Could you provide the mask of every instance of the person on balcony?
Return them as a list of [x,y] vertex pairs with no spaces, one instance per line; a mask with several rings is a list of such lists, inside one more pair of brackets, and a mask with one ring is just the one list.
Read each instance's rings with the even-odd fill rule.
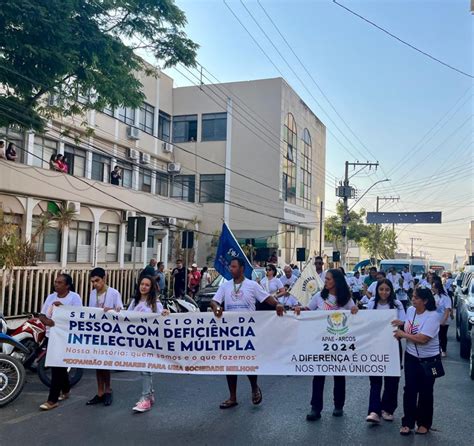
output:
[[17,159],[17,154],[16,150],[15,145],[14,143],[10,142],[6,151],[6,159],[9,161],[13,161],[14,163]]
[[68,165],[66,159],[63,154],[58,154],[57,156],[57,160],[58,170],[64,173],[68,173]]
[[122,178],[121,176],[121,172],[120,167],[116,165],[110,175],[110,183],[113,185],[120,185],[120,182]]

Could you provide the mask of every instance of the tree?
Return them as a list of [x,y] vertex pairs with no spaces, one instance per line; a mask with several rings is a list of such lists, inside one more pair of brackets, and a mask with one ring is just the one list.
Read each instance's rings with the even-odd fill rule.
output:
[[370,256],[376,259],[385,259],[394,258],[397,247],[397,238],[396,234],[393,230],[384,228],[379,225],[370,225],[368,228],[368,234],[361,239],[361,245],[369,252]]
[[[106,107],[130,106],[139,107],[143,101],[142,85],[136,74],[141,71],[157,75],[134,51],[140,49],[150,51],[166,68],[181,63],[187,66],[195,66],[198,45],[188,38],[182,29],[187,22],[184,12],[175,5],[173,0],[8,0],[3,2],[0,11],[0,84],[5,88],[0,95],[0,126],[16,125],[41,131],[47,119],[55,115],[70,116],[80,114],[89,109],[102,110]],[[48,93],[56,98],[53,102],[44,100]]]
[[[330,242],[332,242],[335,249],[340,250],[343,237],[342,236],[342,227],[344,212],[343,202],[339,201],[336,206],[336,215],[327,218],[325,222],[325,239]],[[347,234],[348,240],[352,240],[358,243],[364,237],[368,234],[369,227],[364,223],[363,219],[365,215],[365,210],[357,211],[349,211],[349,221],[347,225]]]

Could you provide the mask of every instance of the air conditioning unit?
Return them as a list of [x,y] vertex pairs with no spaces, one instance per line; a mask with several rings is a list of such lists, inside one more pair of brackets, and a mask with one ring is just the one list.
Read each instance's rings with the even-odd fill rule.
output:
[[130,217],[134,216],[134,215],[133,211],[122,210],[121,213],[121,221],[123,222],[127,222],[129,218]]
[[168,219],[168,224],[172,226],[176,226],[177,224],[177,218],[171,217],[169,218]]
[[140,138],[139,133],[139,129],[133,126],[128,126],[127,129],[127,135],[128,139],[135,140],[139,140]]
[[163,152],[168,153],[173,153],[173,145],[169,143],[165,142],[163,142],[162,147]]
[[73,211],[74,215],[79,215],[80,213],[81,207],[80,202],[67,201],[66,204],[66,206],[69,211]]
[[141,163],[144,164],[149,164],[151,162],[151,158],[149,154],[145,153],[142,153],[141,156]]
[[134,160],[138,160],[140,154],[138,150],[131,148],[129,148],[128,151],[128,158]]
[[181,171],[181,164],[179,163],[168,163],[167,167],[168,173],[175,174],[179,174]]

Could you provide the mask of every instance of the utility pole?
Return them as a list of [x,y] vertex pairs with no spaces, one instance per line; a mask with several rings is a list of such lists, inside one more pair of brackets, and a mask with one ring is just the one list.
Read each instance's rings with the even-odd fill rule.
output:
[[[414,257],[414,241],[420,241],[423,239],[415,237],[412,237],[410,238],[411,242],[411,259],[415,258]],[[420,254],[421,256],[421,253]]]
[[[377,214],[379,211],[379,202],[382,201],[400,202],[400,197],[381,197],[377,196],[376,203],[376,210]],[[395,232],[395,223],[393,223],[392,226],[392,231]]]
[[372,168],[373,167],[377,168],[380,164],[377,162],[353,162],[345,161],[345,170],[344,181],[340,186],[336,188],[336,196],[342,198],[343,198],[344,211],[342,221],[342,236],[341,263],[344,268],[347,268],[346,257],[347,259],[347,227],[350,219],[349,216],[349,199],[355,199],[355,189],[350,186],[349,177],[349,166],[355,167],[359,166]]

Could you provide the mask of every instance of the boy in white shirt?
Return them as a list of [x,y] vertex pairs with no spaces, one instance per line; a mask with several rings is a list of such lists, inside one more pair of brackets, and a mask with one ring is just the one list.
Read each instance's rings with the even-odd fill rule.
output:
[[[93,289],[90,294],[89,301],[89,306],[95,308],[102,308],[106,312],[112,310],[119,312],[123,307],[120,293],[115,289],[107,285],[106,280],[106,273],[103,268],[97,267],[92,270],[90,274],[90,279]],[[112,402],[111,375],[110,370],[102,370],[96,370],[96,376],[98,388],[97,395],[86,403],[88,405],[94,405],[102,403],[106,406],[110,406]]]

